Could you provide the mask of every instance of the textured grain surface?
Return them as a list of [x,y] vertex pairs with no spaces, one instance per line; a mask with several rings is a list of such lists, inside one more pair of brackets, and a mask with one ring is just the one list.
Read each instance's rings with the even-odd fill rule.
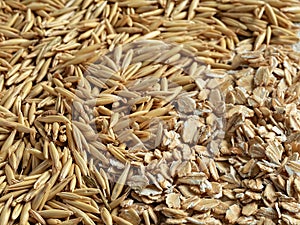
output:
[[168,224],[300,224],[299,211],[300,205],[300,118],[299,95],[300,55],[297,51],[297,25],[300,21],[300,4],[298,0],[232,0],[226,1],[173,0],[104,1],[82,0],[21,0],[0,0],[0,224],[107,224],[133,225]]

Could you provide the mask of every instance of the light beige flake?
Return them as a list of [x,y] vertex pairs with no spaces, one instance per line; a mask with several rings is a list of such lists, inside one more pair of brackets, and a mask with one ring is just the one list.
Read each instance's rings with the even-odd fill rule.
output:
[[233,204],[235,205],[230,206],[228,210],[227,209],[225,218],[232,224],[234,224],[236,222],[240,215],[241,209],[237,204]]
[[256,211],[258,207],[256,203],[252,202],[254,203],[250,203],[246,205],[242,208],[242,214],[246,216],[250,216],[254,214],[255,214]]
[[168,194],[167,193],[166,202],[167,206],[171,208],[180,208],[180,194],[172,193]]
[[192,143],[197,141],[197,133],[200,126],[200,123],[197,117],[195,116],[190,116],[187,121],[184,122],[183,127],[182,138],[185,143]]

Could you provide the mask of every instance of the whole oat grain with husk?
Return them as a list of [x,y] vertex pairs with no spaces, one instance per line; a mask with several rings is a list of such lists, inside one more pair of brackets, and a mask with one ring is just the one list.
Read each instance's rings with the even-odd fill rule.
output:
[[214,1],[186,0],[179,1],[153,0],[123,1],[61,0],[26,1],[1,0],[0,6],[0,224],[186,224],[299,224],[300,184],[299,142],[300,134],[300,116],[299,99],[300,93],[299,72],[300,54],[292,49],[291,45],[298,42],[296,23],[300,22],[300,3],[296,0],[275,1],[249,0]]

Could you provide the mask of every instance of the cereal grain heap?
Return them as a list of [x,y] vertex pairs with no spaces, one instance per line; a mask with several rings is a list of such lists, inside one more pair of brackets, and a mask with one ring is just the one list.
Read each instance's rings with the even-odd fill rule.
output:
[[0,224],[32,224],[92,225],[185,224],[220,225],[224,224],[295,225],[300,223],[300,53],[293,50],[292,45],[298,42],[296,23],[300,23],[300,2],[296,0],[128,0],[112,1],[90,0],[0,0]]

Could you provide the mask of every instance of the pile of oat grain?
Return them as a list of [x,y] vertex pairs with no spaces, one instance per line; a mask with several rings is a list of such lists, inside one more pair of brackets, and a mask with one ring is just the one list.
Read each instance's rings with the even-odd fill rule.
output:
[[300,53],[294,51],[292,45],[298,42],[296,23],[300,22],[300,0],[126,0],[40,0],[0,0],[0,224],[32,224],[136,225],[141,224],[200,224],[217,225],[226,224],[295,225],[300,223]]

